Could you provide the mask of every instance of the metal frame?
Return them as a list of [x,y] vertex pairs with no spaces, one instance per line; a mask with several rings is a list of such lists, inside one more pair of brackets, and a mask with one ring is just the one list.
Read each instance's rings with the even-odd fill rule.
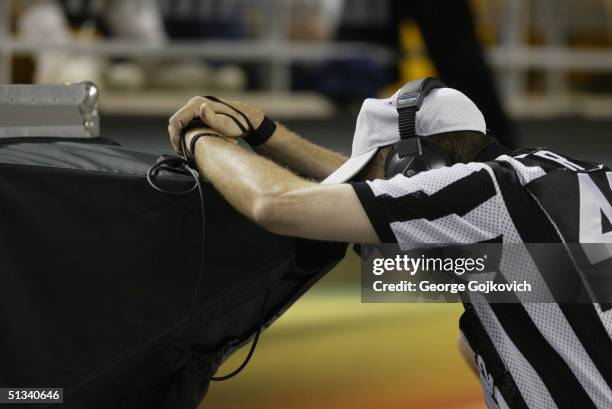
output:
[[[398,58],[395,51],[367,44],[334,42],[327,44],[292,42],[287,39],[287,3],[282,0],[268,0],[266,4],[266,32],[261,40],[237,41],[175,42],[163,47],[145,46],[139,43],[119,41],[101,41],[94,44],[60,44],[27,42],[16,38],[10,33],[11,1],[0,1],[0,83],[10,83],[11,57],[17,53],[33,53],[43,50],[64,50],[110,56],[153,56],[161,58],[178,57],[196,57],[239,62],[261,62],[268,90],[277,93],[288,92],[290,85],[290,64],[295,61],[314,63],[331,58],[340,59],[366,56],[377,61],[388,62]],[[488,57],[493,66],[500,69],[502,89],[507,100],[524,97],[526,93],[525,71],[532,68],[545,69],[547,76],[547,88],[546,97],[552,101],[569,94],[564,71],[571,69],[590,71],[612,71],[612,52],[607,49],[571,49],[564,46],[567,35],[565,25],[556,25],[552,17],[544,26],[546,45],[535,47],[526,45],[526,34],[531,18],[531,8],[536,0],[500,0],[504,16],[496,16],[500,22],[498,32],[501,44],[488,50]],[[537,4],[541,13],[554,16],[555,1],[543,1]]]
[[211,41],[175,42],[162,46],[148,46],[141,43],[112,40],[103,40],[93,44],[81,43],[42,43],[21,40],[12,35],[10,30],[11,14],[11,1],[0,1],[0,83],[10,83],[11,59],[14,54],[29,54],[44,50],[56,50],[77,52],[119,57],[142,56],[163,58],[190,57],[198,57],[236,62],[261,62],[266,64],[268,76],[267,81],[268,88],[275,92],[288,91],[290,84],[290,63],[294,61],[309,62],[317,62],[332,58],[337,59],[348,59],[366,56],[374,60],[384,62],[392,61],[396,57],[396,53],[385,48],[364,43],[337,43],[321,44],[306,42],[293,42],[287,40],[286,16],[288,12],[287,2],[282,0],[271,0],[266,2],[267,12],[266,32],[261,40],[233,41]]

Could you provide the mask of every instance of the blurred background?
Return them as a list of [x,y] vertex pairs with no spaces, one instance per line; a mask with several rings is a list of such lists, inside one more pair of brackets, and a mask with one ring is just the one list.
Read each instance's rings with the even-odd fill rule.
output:
[[[249,102],[302,135],[329,147],[349,154],[356,115],[364,98],[388,96],[409,80],[433,74],[468,95],[483,109],[491,133],[510,146],[546,146],[567,154],[612,164],[612,0],[74,0],[0,0],[0,83],[59,83],[89,80],[100,85],[101,134],[129,147],[161,154],[171,151],[166,134],[167,118],[193,95],[210,95]],[[456,351],[460,305],[424,304],[360,304],[359,261],[350,250],[348,257],[265,333],[251,364],[239,377],[221,384],[214,382],[201,408],[287,408],[302,409],[379,408],[484,409],[479,385]],[[228,372],[240,362],[245,352],[238,352],[220,372]]]

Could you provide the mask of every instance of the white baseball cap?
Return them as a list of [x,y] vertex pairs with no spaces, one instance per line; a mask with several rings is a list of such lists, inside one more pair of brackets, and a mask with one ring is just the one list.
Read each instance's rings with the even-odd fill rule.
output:
[[[324,180],[322,184],[335,184],[347,182],[360,172],[370,161],[380,148],[394,144],[400,140],[397,107],[398,90],[394,95],[386,99],[376,99],[370,98],[365,100],[358,115],[350,159]],[[450,88],[438,88],[432,90],[424,99],[420,109],[416,114],[416,135],[425,136],[456,131],[475,131],[486,134],[486,123],[483,115],[473,101],[460,91]]]

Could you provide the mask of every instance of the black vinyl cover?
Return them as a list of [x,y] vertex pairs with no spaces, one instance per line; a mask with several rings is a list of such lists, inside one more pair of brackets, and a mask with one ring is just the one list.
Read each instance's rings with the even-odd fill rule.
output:
[[[253,336],[257,328],[265,292],[270,290],[265,319],[268,325],[344,256],[345,245],[292,239],[271,234],[244,218],[229,206],[210,184],[205,183],[207,235],[205,271],[191,334],[184,334],[199,269],[201,232],[198,192],[182,197],[162,194],[149,187],[145,173],[158,157],[111,144],[56,141],[22,141],[0,143],[0,387],[64,387],[64,409],[151,408],[176,409],[195,408],[206,393],[209,381],[187,363],[187,343],[191,344],[194,361],[204,374],[214,374],[224,359]],[[193,184],[189,177],[167,173],[157,177],[171,189]],[[36,403],[36,409],[49,406]]]

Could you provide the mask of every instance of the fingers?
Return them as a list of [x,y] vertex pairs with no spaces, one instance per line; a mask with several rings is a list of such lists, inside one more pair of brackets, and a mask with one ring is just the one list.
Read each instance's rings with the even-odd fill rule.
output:
[[264,115],[263,111],[259,109],[240,101],[232,100],[225,100],[221,103],[211,100],[207,100],[207,104],[217,113],[225,113],[230,115],[235,118],[241,123],[243,127],[248,128],[248,125],[243,116],[238,113],[231,108],[223,103],[226,103],[241,112],[247,117],[254,128],[257,128],[262,122]]
[[[206,102],[213,112],[219,114],[226,114],[221,116],[229,119],[231,122],[224,121],[225,124],[229,124],[231,126],[230,130],[235,129],[235,134],[230,135],[233,137],[238,137],[243,136],[244,130],[237,126],[231,118],[228,118],[228,115],[238,121],[245,130],[249,127],[243,116],[227,105],[229,105],[241,112],[251,119],[247,108],[249,108],[247,105],[239,101],[228,100],[224,100],[223,103],[206,98]],[[233,128],[235,124],[237,128]]]
[[[236,138],[243,136],[244,131],[247,127],[244,118],[232,109],[224,104],[199,96],[197,96],[191,99],[172,116],[169,121],[168,130],[172,146],[177,153],[181,154],[180,139],[181,131],[192,119],[199,118],[205,123],[218,132],[227,137]],[[248,106],[237,101],[228,101],[229,104],[241,110]],[[234,121],[236,120],[241,124],[242,128]],[[256,125],[261,120],[255,120]]]
[[[235,111],[223,103],[212,100],[205,98],[205,102],[212,108],[214,112],[219,113],[223,113],[230,114],[234,116],[239,115]],[[239,110],[242,110],[241,103],[237,101],[230,101],[224,100],[222,101],[234,107]]]
[[168,128],[169,136],[170,134],[171,143],[176,152],[180,153],[180,134],[183,127],[193,119],[199,117],[199,106],[206,101],[203,97],[194,97],[188,101],[188,103],[181,108],[170,118]]
[[[202,103],[199,109],[199,115],[202,121],[218,132],[225,136],[236,138],[242,136],[243,130],[237,125],[233,119],[226,115],[215,112],[209,103]],[[233,117],[236,117],[235,112]]]

